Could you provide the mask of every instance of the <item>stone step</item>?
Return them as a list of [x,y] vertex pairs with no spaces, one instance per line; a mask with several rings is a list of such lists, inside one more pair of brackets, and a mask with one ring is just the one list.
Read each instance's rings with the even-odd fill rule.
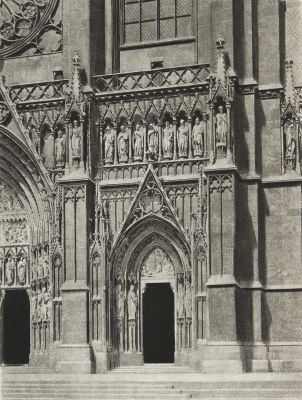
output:
[[132,394],[144,393],[153,394],[168,394],[172,392],[182,394],[180,393],[188,392],[194,396],[201,395],[207,397],[215,396],[221,393],[228,397],[236,397],[239,395],[245,395],[249,394],[252,397],[263,396],[261,397],[270,398],[276,396],[283,396],[290,395],[293,397],[298,396],[302,396],[302,392],[301,389],[242,389],[244,388],[236,389],[219,389],[215,388],[209,389],[190,390],[174,389],[163,389],[159,388],[147,389],[143,387],[137,387],[124,389],[112,387],[99,389],[91,388],[63,388],[59,387],[55,388],[45,388],[41,387],[31,388],[24,387],[19,389],[13,388],[2,388],[2,393],[23,393],[27,395],[34,394],[38,392],[48,394],[57,393],[55,394],[68,393],[72,393],[76,394],[83,393],[87,395],[93,395],[97,393],[104,394],[109,394],[113,393],[118,394],[125,394],[123,393]]

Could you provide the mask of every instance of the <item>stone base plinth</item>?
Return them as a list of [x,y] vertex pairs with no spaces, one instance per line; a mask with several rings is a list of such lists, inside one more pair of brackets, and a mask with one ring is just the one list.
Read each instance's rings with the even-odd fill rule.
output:
[[94,372],[93,369],[92,354],[92,350],[91,346],[87,345],[66,345],[62,344],[57,350],[57,354],[55,366],[55,371],[59,373],[71,373],[75,374],[90,373]]
[[143,365],[144,363],[143,354],[141,353],[121,353],[120,356],[120,366],[136,366]]

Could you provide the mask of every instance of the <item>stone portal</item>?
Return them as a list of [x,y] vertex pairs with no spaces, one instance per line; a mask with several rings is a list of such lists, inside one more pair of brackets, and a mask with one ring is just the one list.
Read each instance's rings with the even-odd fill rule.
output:
[[174,316],[174,294],[169,283],[148,283],[143,294],[143,345],[144,363],[174,363],[175,341]]

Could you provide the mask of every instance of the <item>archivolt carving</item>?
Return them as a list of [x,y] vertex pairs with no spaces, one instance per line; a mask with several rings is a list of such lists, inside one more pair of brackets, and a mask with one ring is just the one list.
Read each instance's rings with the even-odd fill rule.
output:
[[23,208],[15,192],[7,185],[1,180],[0,181],[0,213],[17,213],[24,212]]

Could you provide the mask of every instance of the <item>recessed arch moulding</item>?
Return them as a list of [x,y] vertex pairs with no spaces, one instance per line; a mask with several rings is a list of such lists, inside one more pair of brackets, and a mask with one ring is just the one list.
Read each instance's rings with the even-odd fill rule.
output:
[[110,323],[110,328],[112,341],[111,345],[116,359],[112,361],[121,365],[143,364],[143,328],[142,297],[147,283],[170,283],[174,296],[175,308],[174,312],[175,320],[175,364],[184,364],[189,353],[193,350],[193,332],[192,328],[194,324],[192,320],[193,288],[190,252],[190,248],[183,235],[174,224],[157,215],[151,214],[134,223],[129,228],[125,230],[113,247],[109,261],[111,288],[112,286],[111,300],[112,317]]
[[[2,305],[5,294],[10,290],[26,290],[30,301],[30,324],[31,328],[30,339],[30,362],[33,364],[38,362],[47,364],[50,344],[50,325],[51,311],[50,302],[51,292],[50,265],[51,241],[54,235],[53,221],[52,190],[49,178],[29,148],[12,132],[1,125],[0,130],[0,182],[1,186],[0,213],[0,299]],[[3,349],[1,344],[1,355]]]

